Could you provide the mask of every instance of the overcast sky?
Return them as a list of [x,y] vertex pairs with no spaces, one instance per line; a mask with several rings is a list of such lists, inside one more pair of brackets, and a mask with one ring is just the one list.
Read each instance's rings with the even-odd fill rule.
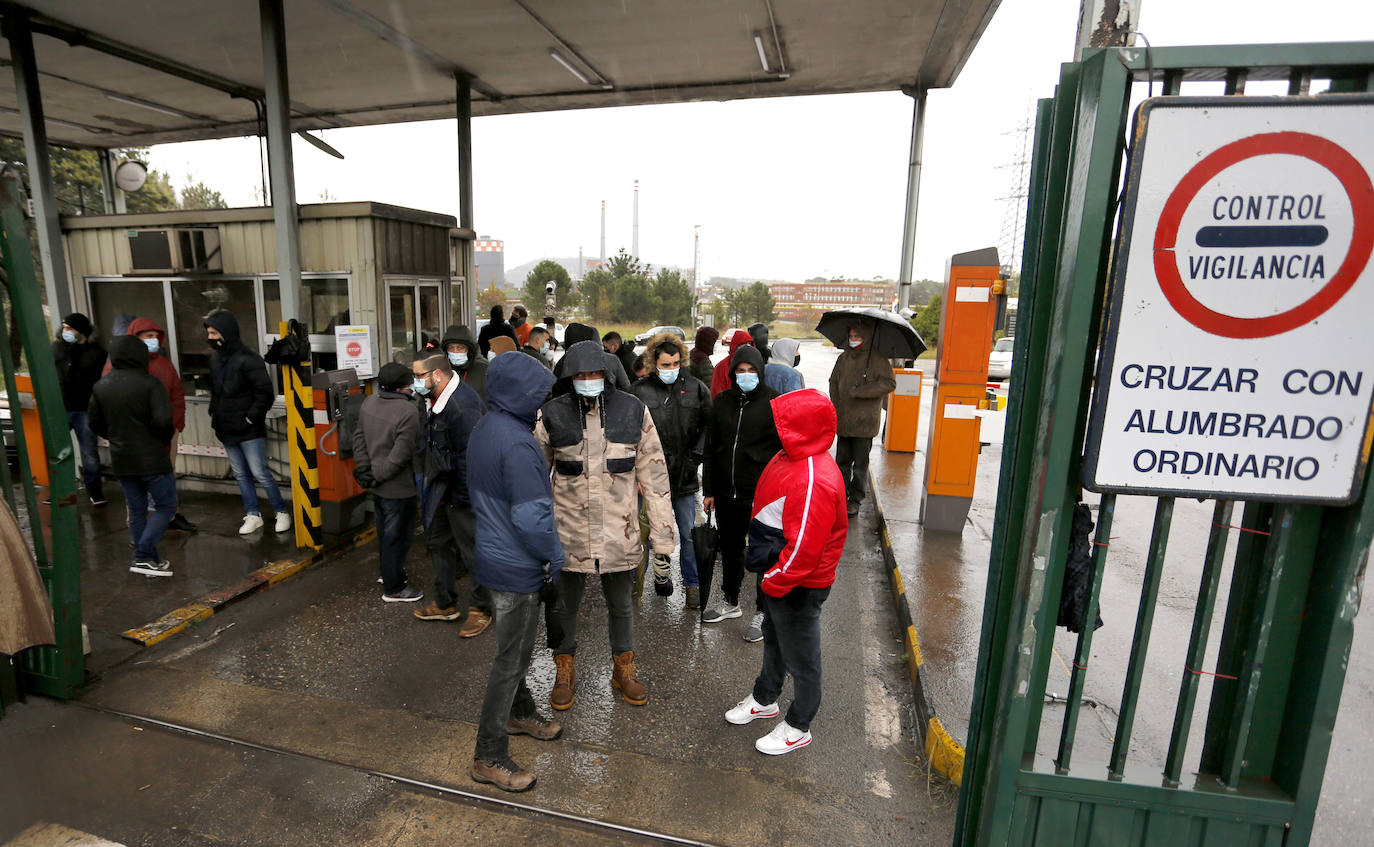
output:
[[[896,278],[899,269],[912,101],[899,92],[651,106],[474,118],[475,216],[478,232],[505,240],[507,267],[545,256],[598,256],[600,200],[607,200],[607,253],[631,246],[632,180],[640,179],[640,253],[648,262],[692,266],[693,225],[701,224],[702,274],[800,280],[817,275]],[[939,279],[949,254],[998,244],[1005,219],[1022,141],[1018,131],[1036,98],[1051,96],[1061,62],[1071,59],[1080,0],[1004,0],[954,87],[929,94],[914,277]],[[341,162],[296,139],[297,201],[371,200],[458,215],[455,122],[439,121],[323,131],[322,136],[348,157]],[[1374,39],[1374,12],[1368,0],[1143,0],[1139,28],[1154,46]],[[257,146],[253,138],[165,145],[153,149],[150,164],[183,185],[188,173],[219,190],[231,205],[253,205],[260,180]]]

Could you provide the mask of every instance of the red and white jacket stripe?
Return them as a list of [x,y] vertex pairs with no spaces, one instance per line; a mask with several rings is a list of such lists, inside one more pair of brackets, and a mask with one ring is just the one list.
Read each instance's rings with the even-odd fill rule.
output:
[[771,402],[783,448],[767,465],[756,488],[750,531],[748,559],[751,570],[764,572],[762,590],[772,597],[782,597],[796,587],[827,588],[834,583],[836,566],[842,554],[848,529],[845,487],[837,465],[828,452],[836,433],[836,413],[828,397],[814,389],[805,389],[780,396]]

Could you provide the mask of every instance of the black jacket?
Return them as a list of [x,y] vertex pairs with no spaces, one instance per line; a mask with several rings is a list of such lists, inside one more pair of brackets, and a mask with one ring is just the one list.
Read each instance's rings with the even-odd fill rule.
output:
[[105,349],[98,343],[91,341],[81,344],[71,344],[59,338],[53,342],[53,353],[66,411],[86,411],[90,400],[92,388],[101,377],[107,357]]
[[[628,378],[633,381],[635,370],[635,366],[639,358],[639,354],[635,352],[632,341],[627,340],[622,342],[620,346],[614,355],[618,358],[622,365]],[[684,352],[683,359],[686,364],[687,355]]]
[[148,373],[149,354],[142,340],[127,335],[114,340],[111,351],[112,372],[95,383],[89,407],[89,425],[93,433],[109,440],[112,471],[117,476],[147,476],[173,472],[169,448],[174,429],[171,400],[162,382]]
[[457,343],[465,345],[469,352],[469,361],[462,366],[454,366],[454,370],[459,374],[464,384],[470,386],[485,402],[486,392],[486,374],[489,362],[478,348],[478,342],[467,325],[455,324],[447,328],[441,341],[442,347],[447,355],[448,344]]
[[760,385],[749,393],[739,390],[731,370],[731,387],[717,395],[712,406],[707,432],[706,449],[707,457],[703,472],[703,496],[728,498],[751,502],[760,476],[765,467],[782,447],[770,401],[780,395],[762,382],[763,360],[758,351],[751,346],[743,346],[735,353],[734,362],[749,361],[760,371]]
[[421,435],[422,466],[425,479],[425,501],[424,526],[429,527],[441,503],[466,508],[472,507],[467,485],[467,456],[469,440],[473,429],[487,410],[485,403],[469,385],[460,381],[443,405],[443,409],[435,410],[443,398],[441,391],[429,394],[430,411],[426,418]]
[[519,345],[519,341],[512,326],[503,319],[497,319],[493,313],[492,319],[481,330],[478,336],[478,343],[481,354],[485,357],[490,357],[490,341],[495,337],[503,335],[509,337]]
[[242,344],[237,320],[229,312],[218,312],[207,317],[203,325],[215,328],[225,340],[223,346],[215,351],[211,359],[211,394],[210,413],[212,429],[226,447],[266,436],[265,420],[276,394],[271,377],[261,356]]
[[711,412],[710,389],[682,368],[673,385],[665,385],[655,372],[635,383],[630,391],[648,407],[667,459],[672,496],[676,498],[696,492],[699,488],[697,472],[705,453],[707,426]]

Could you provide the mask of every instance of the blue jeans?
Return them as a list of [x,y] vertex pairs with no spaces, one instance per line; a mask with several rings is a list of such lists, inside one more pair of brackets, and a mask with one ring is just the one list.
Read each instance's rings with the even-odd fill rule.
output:
[[492,627],[496,636],[496,651],[488,681],[479,722],[474,758],[494,762],[505,762],[509,756],[509,738],[505,727],[508,719],[527,719],[537,716],[536,706],[525,679],[532,656],[541,606],[539,595],[493,590],[491,594],[494,617]]
[[104,501],[101,477],[101,470],[97,439],[94,433],[88,428],[88,411],[67,411],[67,421],[70,429],[75,431],[80,449],[81,469],[88,496],[93,500]]
[[[168,473],[143,476],[121,476],[119,481],[125,493],[128,511],[128,526],[131,539],[135,545],[134,562],[161,562],[156,548],[177,510],[176,478],[173,472]],[[153,508],[150,518],[146,504],[151,504]]]
[[417,498],[383,498],[373,494],[372,498],[379,541],[380,568],[384,593],[391,594],[401,591],[407,586],[405,563],[412,543],[417,510]]
[[[696,492],[690,494],[672,498],[672,502],[676,526],[680,542],[680,565],[684,586],[696,586],[700,583],[691,532],[695,525],[696,511]],[[646,567],[652,552],[650,547],[646,544],[645,559]]]
[[265,437],[245,441],[235,445],[226,445],[225,449],[238,484],[246,514],[255,515],[261,514],[254,482],[261,484],[275,513],[280,514],[288,511],[276,483],[267,466]]

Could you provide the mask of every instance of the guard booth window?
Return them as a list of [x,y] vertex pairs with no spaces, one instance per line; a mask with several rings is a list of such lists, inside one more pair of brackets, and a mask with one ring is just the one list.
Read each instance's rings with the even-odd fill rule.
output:
[[204,327],[204,317],[213,312],[222,310],[230,312],[238,323],[242,342],[249,349],[261,353],[262,349],[254,299],[254,283],[252,279],[231,279],[215,278],[203,280],[175,280],[170,282],[174,316],[179,369],[187,396],[209,397],[211,392],[210,360],[213,350],[208,344]]
[[168,325],[163,281],[138,281],[103,282],[90,285],[91,317],[102,345],[108,350],[115,336],[126,334],[128,322],[135,317],[146,317],[154,320],[165,329]]
[[[331,370],[337,368],[337,356],[335,350],[335,326],[351,324],[351,315],[348,277],[329,276],[325,277],[306,277],[302,280],[300,321],[304,323],[311,338],[312,364],[316,370]],[[266,333],[275,337],[281,320],[281,301],[279,280],[275,278],[263,278],[263,310]]]

